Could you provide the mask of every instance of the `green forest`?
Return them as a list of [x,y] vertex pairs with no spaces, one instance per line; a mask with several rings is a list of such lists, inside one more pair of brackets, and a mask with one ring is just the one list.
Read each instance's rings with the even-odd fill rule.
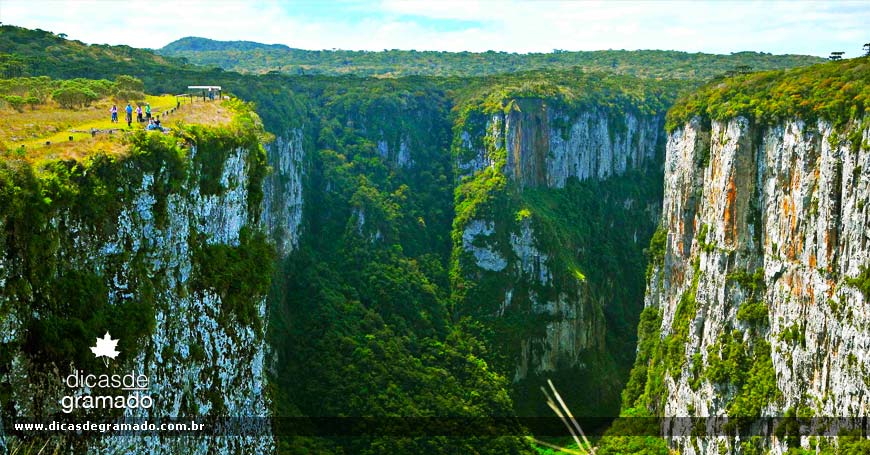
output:
[[736,76],[723,81],[716,81],[707,84],[678,101],[668,113],[667,127],[669,131],[680,126],[694,116],[716,120],[722,120],[739,116],[745,116],[762,125],[797,117],[810,121],[817,119],[827,119],[839,127],[851,120],[862,117],[870,105],[870,86],[862,82],[870,79],[870,56],[794,69],[762,72]]
[[618,50],[586,51],[582,52],[558,50],[548,53],[533,53],[523,54],[491,51],[480,53],[401,50],[365,51],[293,49],[282,45],[268,45],[245,41],[218,41],[187,36],[157,50],[158,54],[205,66],[213,66],[238,72],[260,74],[272,71],[294,75],[310,74],[397,77],[415,75],[438,76],[484,76],[541,69],[562,69],[579,68],[585,71],[603,71],[640,77],[661,78],[704,79],[736,71],[779,69],[813,64],[824,61],[817,57],[798,55],[775,55],[752,52],[741,52],[724,55],[653,50],[632,51]]

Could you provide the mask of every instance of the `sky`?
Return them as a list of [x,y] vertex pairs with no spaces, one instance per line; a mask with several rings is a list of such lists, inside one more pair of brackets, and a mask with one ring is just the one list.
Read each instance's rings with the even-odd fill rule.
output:
[[220,40],[247,40],[306,49],[331,49],[370,50],[399,49],[465,51],[550,52],[554,49],[571,50],[634,49],[662,49],[726,54],[745,50],[826,56],[832,51],[846,51],[846,58],[860,55],[862,45],[870,40],[870,0],[852,1],[630,1],[397,1],[393,0],[340,2],[282,1],[55,0],[0,0],[0,22],[66,34],[70,38],[93,44],[125,44],[135,47],[158,48],[185,36],[197,36]]

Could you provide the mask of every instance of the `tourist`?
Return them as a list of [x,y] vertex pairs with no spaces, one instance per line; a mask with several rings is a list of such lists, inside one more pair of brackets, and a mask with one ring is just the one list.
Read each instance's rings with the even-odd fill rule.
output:
[[151,119],[151,108],[149,103],[146,103],[145,110],[145,118],[149,120]]
[[117,123],[118,121],[118,111],[117,107],[114,103],[110,109],[111,115],[111,122],[113,123]]
[[132,112],[133,110],[131,105],[128,101],[128,103],[125,109],[126,111],[126,116],[128,124],[128,127],[131,127],[132,119]]
[[143,113],[141,105],[137,105],[136,111],[137,115],[137,120],[139,123],[143,122]]

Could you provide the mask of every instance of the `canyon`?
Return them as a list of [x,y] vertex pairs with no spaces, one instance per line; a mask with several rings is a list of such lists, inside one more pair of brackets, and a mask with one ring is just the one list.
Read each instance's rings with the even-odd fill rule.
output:
[[[235,117],[232,126],[193,124],[165,136],[132,135],[122,156],[97,154],[78,160],[27,161],[5,150],[0,174],[0,436],[0,448],[14,448],[11,421],[57,415],[69,371],[133,371],[147,375],[154,408],[110,415],[111,419],[193,417],[208,424],[230,415],[268,419],[347,416],[552,416],[539,389],[552,379],[576,416],[655,418],[663,433],[646,453],[745,454],[837,450],[836,438],[741,437],[738,430],[773,433],[762,418],[786,415],[864,417],[870,406],[870,322],[868,314],[870,156],[866,58],[700,81],[636,77],[562,69],[475,78],[373,78],[236,74],[208,69],[210,80],[232,88]],[[471,438],[317,437],[289,432],[254,436],[161,438],[138,435],[63,441],[66,453],[536,453],[519,422],[507,436]],[[97,361],[86,348],[107,330],[120,342],[117,363]],[[740,427],[700,428],[682,425],[682,417],[729,417]],[[627,453],[617,433],[598,453]],[[169,76],[152,87],[169,92],[177,82]],[[199,70],[167,66],[180,80]]]

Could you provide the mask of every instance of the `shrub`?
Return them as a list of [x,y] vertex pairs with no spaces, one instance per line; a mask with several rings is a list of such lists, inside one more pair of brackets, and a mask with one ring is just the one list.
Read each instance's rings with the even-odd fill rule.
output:
[[768,325],[768,307],[763,301],[757,300],[750,300],[741,305],[737,312],[737,319],[751,325]]
[[846,284],[853,286],[862,292],[866,300],[870,300],[870,267],[865,266],[861,266],[859,275],[853,278],[846,278]]
[[262,232],[243,227],[239,233],[239,246],[203,243],[195,252],[195,274],[194,287],[201,291],[210,290],[221,297],[221,319],[226,323],[228,314],[233,313],[241,325],[254,327],[259,332],[262,323],[257,312],[258,299],[267,293],[271,280],[273,253],[272,247]]
[[25,100],[23,97],[15,95],[9,95],[4,97],[4,100],[14,109],[19,112],[23,112],[23,108],[25,104]]
[[664,263],[664,259],[667,241],[667,231],[660,226],[654,233],[650,241],[650,245],[645,251],[648,260],[646,274],[647,281],[651,276],[654,268],[660,266]]

